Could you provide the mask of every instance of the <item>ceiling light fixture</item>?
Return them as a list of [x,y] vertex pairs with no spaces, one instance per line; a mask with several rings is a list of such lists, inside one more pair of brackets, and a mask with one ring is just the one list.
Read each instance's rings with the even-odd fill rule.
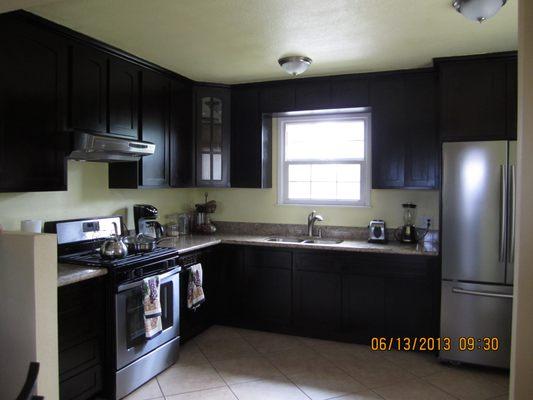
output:
[[298,75],[306,71],[310,66],[312,62],[310,58],[303,56],[291,56],[287,57],[283,57],[278,60],[279,65],[288,73],[294,76]]
[[505,5],[507,0],[456,0],[453,2],[453,6],[456,10],[467,18],[473,21],[482,22],[492,17]]

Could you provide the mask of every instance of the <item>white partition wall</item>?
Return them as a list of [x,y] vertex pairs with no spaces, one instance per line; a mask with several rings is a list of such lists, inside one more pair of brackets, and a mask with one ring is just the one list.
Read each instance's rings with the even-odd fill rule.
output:
[[57,247],[55,235],[23,233],[21,232],[5,232],[0,234],[0,355],[0,399],[15,399],[24,383],[29,364],[33,360],[41,363],[36,392],[48,399],[59,399],[58,370],[57,292]]

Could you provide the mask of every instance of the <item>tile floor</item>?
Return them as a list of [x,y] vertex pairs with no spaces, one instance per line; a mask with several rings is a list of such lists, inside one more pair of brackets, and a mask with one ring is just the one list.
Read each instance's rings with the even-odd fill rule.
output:
[[182,347],[179,362],[125,398],[129,400],[324,400],[328,399],[349,400],[507,400],[508,376],[504,372],[471,367],[440,364],[434,356],[426,354],[401,352],[374,353],[366,346],[311,339],[219,326],[214,326]]

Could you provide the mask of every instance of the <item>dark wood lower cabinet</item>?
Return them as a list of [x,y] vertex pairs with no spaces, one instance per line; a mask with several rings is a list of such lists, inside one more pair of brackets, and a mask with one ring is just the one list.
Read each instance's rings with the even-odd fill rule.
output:
[[220,297],[225,299],[218,308],[216,321],[223,324],[305,336],[367,344],[373,337],[438,336],[439,290],[438,257],[335,252],[292,249],[276,249],[248,246],[223,246],[225,264],[221,266],[221,277]]
[[82,400],[92,398],[103,389],[103,374],[105,329],[106,324],[105,315],[105,285],[103,279],[95,279],[58,288],[58,322],[59,344],[59,366],[60,400]]

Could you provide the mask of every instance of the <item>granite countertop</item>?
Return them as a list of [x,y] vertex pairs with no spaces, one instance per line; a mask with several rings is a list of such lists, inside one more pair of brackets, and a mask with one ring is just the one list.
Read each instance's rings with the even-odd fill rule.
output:
[[82,266],[67,264],[63,264],[59,263],[58,266],[58,287],[64,286],[90,279],[105,275],[109,272],[106,268],[94,267]]
[[[293,248],[313,250],[322,250],[390,254],[433,256],[438,256],[438,245],[433,242],[426,242],[422,245],[408,245],[391,242],[387,244],[374,244],[361,240],[346,240],[339,244],[311,244],[293,243],[273,242],[265,241],[268,236],[260,235],[215,234],[217,235],[189,235],[164,239],[159,246],[176,248],[181,254],[220,244],[228,244],[249,245],[282,248]],[[64,264],[58,264],[58,287],[63,286],[102,276],[108,273],[107,268],[92,267]]]
[[311,244],[276,242],[265,241],[268,236],[248,235],[220,234],[214,235],[189,235],[176,238],[169,238],[159,244],[162,246],[177,248],[180,253],[184,253],[219,244],[233,244],[250,245],[283,248],[293,248],[315,250],[325,250],[390,254],[416,255],[427,256],[438,256],[438,247],[437,243],[431,242],[425,242],[424,244],[414,245],[395,243],[391,242],[387,244],[376,244],[361,240],[346,240],[339,244]]

